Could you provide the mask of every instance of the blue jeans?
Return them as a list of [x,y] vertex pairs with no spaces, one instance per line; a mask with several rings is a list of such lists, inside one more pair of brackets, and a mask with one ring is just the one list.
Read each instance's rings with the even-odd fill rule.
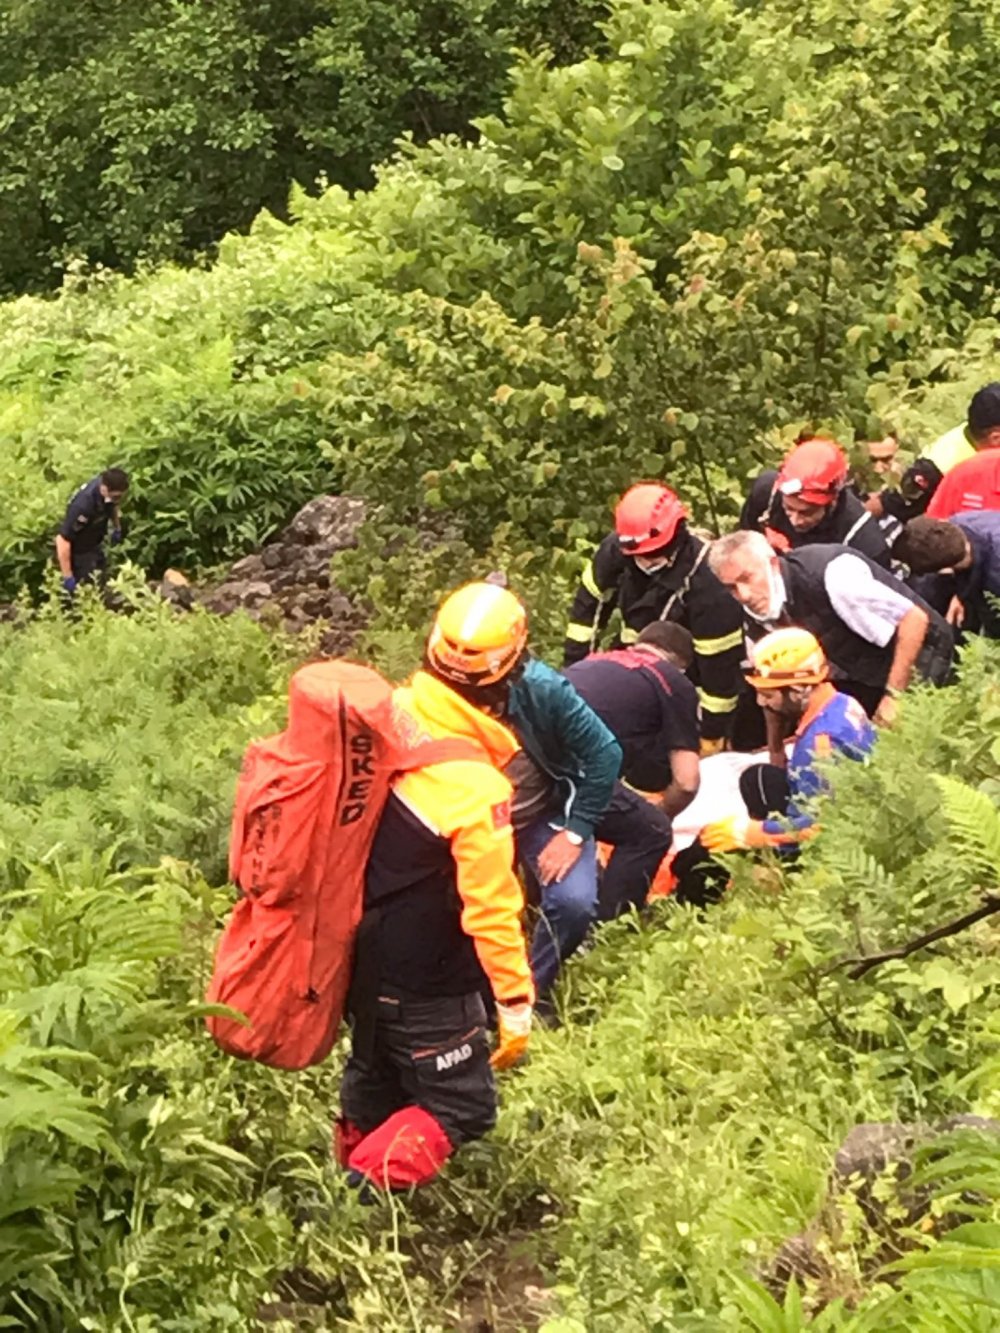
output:
[[[582,845],[579,858],[563,879],[541,887],[541,916],[533,939],[531,959],[536,988],[540,996],[548,992],[555,982],[561,965],[581,944],[591,924],[596,920],[598,907],[598,879],[595,841],[591,838]],[[556,832],[544,816],[516,833],[518,856],[538,882],[537,858]]]

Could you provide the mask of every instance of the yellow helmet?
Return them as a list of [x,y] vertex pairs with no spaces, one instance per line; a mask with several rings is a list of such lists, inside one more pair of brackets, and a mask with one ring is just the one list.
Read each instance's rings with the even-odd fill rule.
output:
[[774,630],[754,644],[751,650],[751,661],[745,669],[747,682],[754,688],[766,690],[821,683],[829,676],[826,656],[818,641],[812,633],[800,627],[789,627]]
[[515,596],[506,589],[490,583],[477,582],[465,585],[449,596],[439,608],[428,640],[426,654],[428,664],[435,673],[447,680],[467,686],[484,686],[499,682],[514,668],[524,651],[527,641],[527,617],[525,609]]

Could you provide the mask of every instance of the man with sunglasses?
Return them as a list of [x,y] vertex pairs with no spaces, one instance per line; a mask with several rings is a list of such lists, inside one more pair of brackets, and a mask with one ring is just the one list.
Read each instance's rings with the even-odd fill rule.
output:
[[658,620],[677,622],[693,636],[694,659],[689,674],[698,691],[701,710],[701,753],[714,753],[729,742],[742,681],[740,669],[743,647],[741,609],[709,568],[707,560],[708,542],[689,530],[685,509],[674,492],[660,483],[651,482],[634,485],[621,498],[615,512],[615,531],[604,538],[585,570],[570,609],[563,660],[568,667],[597,649],[613,612],[617,610],[623,623],[611,647],[634,646],[642,629]]

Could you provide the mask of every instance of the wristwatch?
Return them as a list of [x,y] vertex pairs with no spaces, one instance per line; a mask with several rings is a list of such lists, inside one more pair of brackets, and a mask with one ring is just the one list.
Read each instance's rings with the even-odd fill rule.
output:
[[582,846],[584,840],[583,836],[576,832],[566,828],[563,831],[568,841],[575,846]]

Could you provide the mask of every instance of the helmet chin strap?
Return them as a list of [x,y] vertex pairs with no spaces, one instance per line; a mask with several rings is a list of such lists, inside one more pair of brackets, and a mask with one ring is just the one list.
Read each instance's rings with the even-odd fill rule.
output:
[[661,552],[655,552],[648,555],[633,555],[632,558],[640,572],[649,575],[671,566],[677,561],[681,543],[676,543],[671,546],[663,548]]

